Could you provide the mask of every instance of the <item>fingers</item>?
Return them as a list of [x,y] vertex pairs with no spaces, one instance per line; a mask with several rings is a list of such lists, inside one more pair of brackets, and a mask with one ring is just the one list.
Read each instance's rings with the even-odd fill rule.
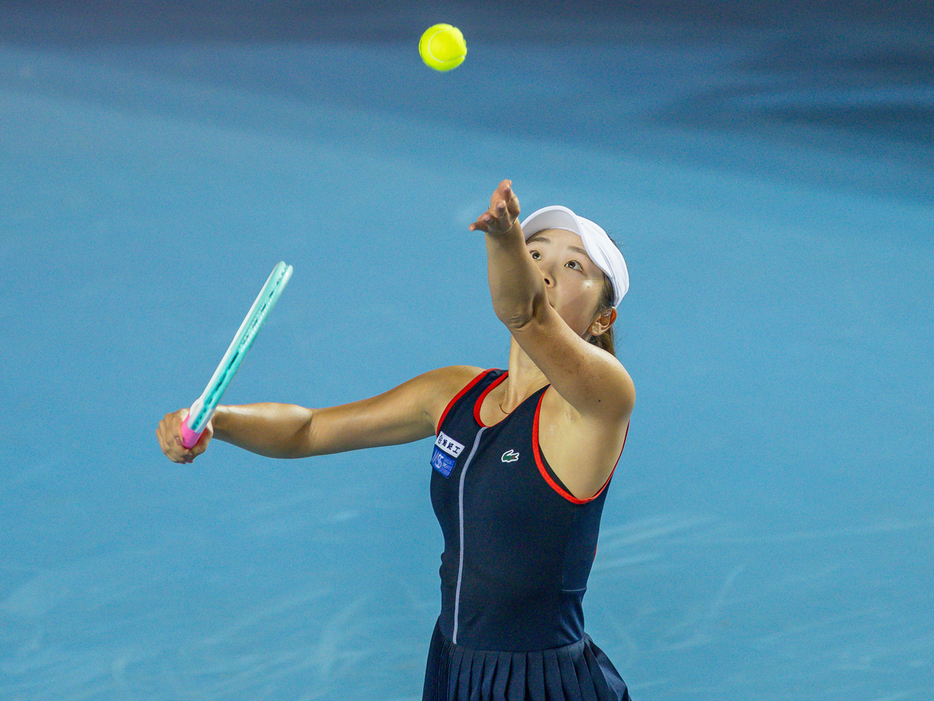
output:
[[470,231],[482,231],[494,235],[498,235],[508,232],[514,225],[520,212],[519,202],[512,189],[512,184],[510,180],[503,180],[496,189],[491,197],[490,207],[474,223],[469,226]]
[[201,455],[206,451],[213,436],[213,427],[212,422],[209,421],[198,441],[190,450],[192,462],[195,458]]
[[512,180],[503,180],[500,184],[494,194],[498,209],[506,213],[513,218],[518,217],[520,212],[519,201],[512,188]]
[[160,447],[165,455],[174,462],[182,464],[190,461],[194,457],[187,455],[188,451],[182,445],[180,426],[185,414],[183,409],[166,415],[159,424],[156,432]]
[[467,228],[471,231],[482,231],[486,233],[490,233],[490,227],[492,223],[492,219],[489,215],[485,213],[478,218],[477,221],[472,224]]
[[166,414],[157,427],[156,434],[163,453],[172,461],[179,464],[190,464],[197,457],[205,452],[213,435],[213,428],[210,422],[196,445],[189,449],[184,447],[182,443],[181,424],[187,414],[187,408],[172,413]]

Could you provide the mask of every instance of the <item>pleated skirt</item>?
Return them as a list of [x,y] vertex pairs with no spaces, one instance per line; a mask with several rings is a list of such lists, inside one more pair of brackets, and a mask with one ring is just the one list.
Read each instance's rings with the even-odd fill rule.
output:
[[454,644],[445,637],[436,624],[430,647],[424,686],[423,701],[631,701],[626,685],[608,658],[586,634],[582,640],[564,647],[526,652],[479,651]]

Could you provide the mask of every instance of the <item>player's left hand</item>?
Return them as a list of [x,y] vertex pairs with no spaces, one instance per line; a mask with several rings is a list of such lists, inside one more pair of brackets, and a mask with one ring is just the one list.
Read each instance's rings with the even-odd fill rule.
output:
[[485,212],[469,227],[470,231],[482,231],[492,236],[501,236],[506,234],[518,225],[518,217],[520,213],[520,207],[518,199],[512,189],[512,181],[503,179],[491,197],[491,203],[489,209]]

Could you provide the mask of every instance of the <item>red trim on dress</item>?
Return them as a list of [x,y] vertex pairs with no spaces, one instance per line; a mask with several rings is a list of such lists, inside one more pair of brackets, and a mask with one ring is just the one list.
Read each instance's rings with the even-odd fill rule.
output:
[[506,371],[493,382],[489,387],[484,390],[474,406],[474,416],[476,423],[482,427],[487,427],[481,420],[480,415],[480,410],[484,400],[489,393],[503,381],[505,380],[508,375],[508,371]]
[[437,436],[440,432],[444,421],[447,415],[456,402],[458,401],[489,373],[492,371],[488,369],[481,372],[474,378],[463,388],[458,393],[448,404],[444,410],[437,425],[436,434]]
[[579,499],[571,494],[553,479],[544,465],[539,442],[539,422],[541,407],[546,393],[543,393],[536,408],[533,425],[533,452],[536,464],[541,475],[551,488],[561,496],[572,503],[580,505],[586,504],[596,499],[605,490],[611,479],[620,459],[628,437],[629,423],[627,422],[626,432],[621,450],[613,469],[601,489],[593,496],[587,499]]

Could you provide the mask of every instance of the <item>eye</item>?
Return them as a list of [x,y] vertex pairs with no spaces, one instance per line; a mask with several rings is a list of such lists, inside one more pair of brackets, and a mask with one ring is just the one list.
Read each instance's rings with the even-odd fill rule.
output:
[[571,260],[566,263],[565,266],[572,269],[577,270],[584,270],[579,262],[575,260]]
[[530,250],[530,254],[533,260],[539,260],[541,259],[541,255],[539,251],[535,250]]

